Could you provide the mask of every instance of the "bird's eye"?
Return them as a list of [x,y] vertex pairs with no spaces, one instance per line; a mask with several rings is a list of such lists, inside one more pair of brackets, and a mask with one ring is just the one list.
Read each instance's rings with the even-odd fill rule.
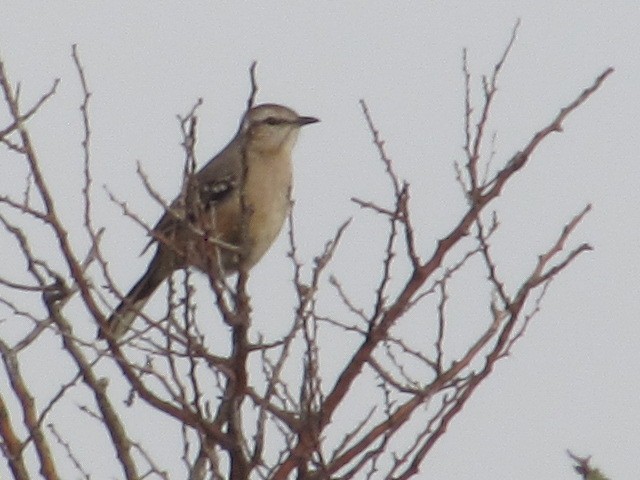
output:
[[273,117],[267,117],[263,122],[269,125],[278,125],[283,123],[284,122],[280,119]]

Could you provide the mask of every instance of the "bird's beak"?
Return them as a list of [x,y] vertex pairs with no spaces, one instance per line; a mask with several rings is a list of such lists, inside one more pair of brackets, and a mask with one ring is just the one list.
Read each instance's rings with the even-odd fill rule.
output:
[[314,117],[306,116],[302,116],[298,117],[296,122],[299,127],[310,124],[319,122],[320,120]]

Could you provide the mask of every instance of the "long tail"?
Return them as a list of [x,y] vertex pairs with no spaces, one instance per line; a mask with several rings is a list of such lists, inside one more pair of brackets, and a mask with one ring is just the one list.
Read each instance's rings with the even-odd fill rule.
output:
[[146,272],[132,288],[108,319],[110,334],[115,339],[121,338],[129,329],[131,325],[151,296],[162,282],[171,272],[168,268],[163,253],[160,248],[150,263]]

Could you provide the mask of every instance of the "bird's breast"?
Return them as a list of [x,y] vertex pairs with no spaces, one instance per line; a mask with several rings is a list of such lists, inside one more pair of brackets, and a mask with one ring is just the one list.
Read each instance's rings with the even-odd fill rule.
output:
[[290,207],[290,193],[292,185],[292,171],[290,157],[284,157],[263,158],[250,165],[245,182],[244,194],[247,207],[247,215],[248,219],[246,245],[246,263],[249,268],[258,262],[278,236]]

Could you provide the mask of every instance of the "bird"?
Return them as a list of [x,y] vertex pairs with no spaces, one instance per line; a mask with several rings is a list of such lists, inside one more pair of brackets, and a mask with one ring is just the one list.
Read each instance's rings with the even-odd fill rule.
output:
[[[291,205],[292,165],[291,155],[301,127],[318,122],[318,118],[298,115],[293,109],[277,104],[262,104],[248,109],[243,116],[237,133],[224,148],[192,176],[182,194],[175,199],[152,230],[152,243],[156,243],[156,251],[146,271],[121,301],[107,321],[107,335],[116,341],[124,336],[141,310],[155,291],[175,270],[193,267],[207,274],[226,276],[241,270],[248,271],[261,259],[278,236]],[[105,337],[105,333],[101,331],[98,336]]]

